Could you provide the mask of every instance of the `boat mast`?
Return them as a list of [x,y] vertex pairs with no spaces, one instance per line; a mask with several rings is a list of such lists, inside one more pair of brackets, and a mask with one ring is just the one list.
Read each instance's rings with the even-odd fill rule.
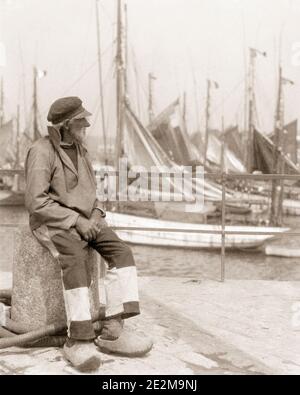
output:
[[207,159],[208,141],[209,135],[210,115],[210,110],[211,90],[211,82],[208,78],[207,83],[207,91],[206,110],[206,120],[205,133],[204,152],[204,162],[203,164],[205,168],[207,161]]
[[16,155],[15,164],[15,168],[18,169],[20,168],[20,105],[18,105],[17,108],[17,120],[16,118],[17,123],[16,128],[17,126],[16,144]]
[[211,107],[211,92],[212,88],[219,89],[219,86],[217,82],[208,79],[207,82],[207,92],[206,111],[206,121],[205,134],[204,153],[204,161],[203,165],[206,166],[207,160],[207,154],[209,138],[210,118],[211,115],[210,111]]
[[[282,84],[282,68],[280,64],[279,71],[279,77],[278,92],[274,131],[275,131],[275,138],[273,150],[273,167],[272,174],[279,174],[280,161],[280,157],[279,148],[283,127],[283,117]],[[270,223],[274,226],[281,226],[282,220],[282,209],[280,204],[281,184],[279,180],[274,180],[272,184],[272,199],[270,217]]]
[[101,49],[100,25],[100,18],[99,1],[101,0],[95,0],[96,6],[96,14],[97,36],[97,43],[98,63],[98,67],[99,85],[100,103],[101,109],[102,131],[103,142],[104,152],[104,159],[106,165],[108,160],[107,149],[107,138],[105,120],[104,96],[103,91],[103,72],[102,68]]
[[1,82],[0,103],[0,129],[3,126],[4,122],[4,86],[3,77],[1,77]]
[[33,141],[35,141],[40,137],[40,133],[38,127],[38,113],[37,94],[37,84],[38,74],[37,69],[35,66],[33,69]]
[[248,132],[246,148],[247,167],[248,173],[252,173],[253,169],[253,157],[254,153],[253,148],[253,140],[255,125],[255,121],[254,117],[255,113],[255,91],[256,69],[256,59],[258,55],[266,57],[267,56],[266,52],[262,52],[256,49],[251,48],[249,49],[250,53],[249,76],[249,98],[248,111],[249,109],[248,118]]
[[193,64],[191,64],[192,72],[193,83],[194,91],[194,100],[195,106],[196,124],[196,129],[198,133],[202,133],[200,132],[201,128],[200,122],[199,107],[200,109],[198,92],[197,80],[195,70],[193,66]]
[[117,51],[116,58],[117,76],[116,80],[117,98],[117,120],[116,141],[115,162],[115,166],[117,170],[119,166],[119,159],[123,156],[124,148],[123,150],[124,118],[124,73],[123,49],[122,26],[122,4],[121,0],[118,0],[117,9]]
[[183,108],[182,112],[183,112],[182,116],[183,120],[183,124],[185,133],[187,133],[187,107],[186,102],[187,96],[186,92],[184,92],[183,97]]
[[254,86],[255,84],[255,69],[256,51],[250,48],[250,54],[249,77],[249,99],[248,112],[249,110],[248,117],[248,132],[246,149],[247,165],[247,169],[248,173],[252,173],[253,167],[253,146],[254,122],[254,112],[255,90]]
[[[284,91],[283,87],[287,84],[294,85],[292,81],[284,78],[281,63],[279,69],[279,78],[278,93],[276,113],[275,120],[275,137],[273,151],[273,174],[284,174],[285,172],[284,149],[283,145],[285,144],[284,133],[285,116],[284,112]],[[274,226],[282,226],[282,212],[284,189],[284,180],[274,180],[272,184],[272,200],[270,216],[270,223]]]
[[154,118],[153,99],[153,84],[154,80],[156,80],[155,76],[151,73],[149,73],[148,76],[149,98],[148,96],[148,110],[149,124],[151,124],[153,122]]
[[125,94],[127,97],[128,93],[128,18],[127,5],[125,2],[124,7],[124,21],[125,19],[124,28],[124,37],[125,57],[125,61],[124,80],[124,84]]

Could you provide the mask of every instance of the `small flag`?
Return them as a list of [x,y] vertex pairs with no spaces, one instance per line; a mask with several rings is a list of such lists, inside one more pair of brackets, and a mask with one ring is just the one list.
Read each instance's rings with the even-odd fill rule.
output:
[[6,50],[5,46],[1,41],[0,44],[0,67],[5,67],[6,65]]
[[267,57],[267,53],[265,52],[263,52],[253,48],[250,48],[250,56],[254,58],[258,57],[257,56],[257,55],[261,55],[262,56]]
[[216,81],[210,80],[209,81],[210,85],[212,88],[219,89],[219,85]]
[[286,85],[288,84],[293,85],[295,85],[295,83],[291,80],[284,78],[282,78],[282,83]]
[[37,69],[36,72],[36,77],[39,79],[43,78],[47,75],[47,71],[43,70],[41,70]]

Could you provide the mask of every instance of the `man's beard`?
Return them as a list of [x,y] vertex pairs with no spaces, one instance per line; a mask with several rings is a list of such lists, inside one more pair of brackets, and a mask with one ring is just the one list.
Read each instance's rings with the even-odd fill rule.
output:
[[81,144],[81,145],[85,143],[86,136],[86,132],[84,131],[85,132],[76,133],[69,131],[70,134],[73,139],[74,142]]

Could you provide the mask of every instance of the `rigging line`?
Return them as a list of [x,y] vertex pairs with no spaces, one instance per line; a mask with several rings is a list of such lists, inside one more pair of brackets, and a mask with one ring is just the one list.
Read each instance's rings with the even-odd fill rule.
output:
[[135,51],[132,44],[129,42],[131,50],[132,53],[135,61],[136,73],[138,82],[139,82],[141,88],[144,93],[146,99],[148,98],[148,94],[145,85],[143,85],[142,80],[140,76],[140,74],[138,70],[137,63],[137,57],[135,53]]
[[[98,63],[98,59],[97,59],[81,74],[71,86],[67,89],[66,89],[62,95],[64,95],[80,82],[97,64]],[[102,57],[103,56],[107,53],[111,46],[111,43],[101,54],[100,56]]]
[[24,114],[25,112],[24,116],[25,126],[28,121],[27,102],[27,98],[26,85],[25,80],[26,82],[26,77],[24,60],[23,51],[21,43],[20,37],[18,37],[18,42],[20,57],[22,71],[21,76],[22,80],[23,96]]
[[266,92],[259,76],[257,76],[258,88],[261,92],[262,90],[263,95],[259,95],[262,96],[267,104],[271,109],[273,105],[274,107],[274,101],[271,97],[269,93],[270,92],[266,93]]
[[132,84],[131,96],[130,99],[132,105],[134,103],[138,114],[140,117],[141,111],[141,103],[140,92],[141,94],[140,84],[137,67],[136,66],[135,61],[133,61],[130,66],[128,75],[129,79],[129,80]]
[[263,87],[263,84],[262,84],[260,79],[258,75],[257,76],[257,86],[260,91],[261,91],[262,95],[259,95],[260,98],[261,96],[264,100],[266,108],[268,108],[270,112],[270,114],[273,118],[273,112],[272,110],[274,103],[271,98],[266,92]]
[[29,136],[31,140],[32,138],[32,137],[30,133],[31,125],[33,117],[33,105],[32,105],[30,110],[28,120],[27,118],[27,123],[25,125],[25,131],[29,132],[28,133],[28,137]]
[[112,60],[106,74],[104,78],[103,84],[103,88],[105,88],[107,83],[110,79],[112,82],[113,78],[114,71],[113,68],[114,64],[114,60]]
[[147,99],[148,97],[148,93],[145,86],[142,81],[142,80],[139,76],[139,74],[137,74],[137,81],[141,89],[143,94],[144,94],[144,98]]
[[38,122],[40,130],[40,132],[43,131],[45,131],[44,122],[43,124],[41,113],[40,114],[39,109],[37,112]]
[[82,73],[83,67],[84,65],[87,52],[88,46],[89,41],[88,40],[90,34],[91,24],[92,26],[91,21],[93,13],[93,0],[91,0],[90,3],[90,7],[88,19],[88,22],[86,30],[85,39],[83,43],[84,45],[84,52],[82,58],[80,69],[80,73]]
[[137,74],[137,71],[135,62],[132,62],[133,79],[135,82],[135,90],[136,100],[137,112],[140,119],[141,116],[141,105],[140,92]]
[[[110,66],[107,71],[105,77],[103,81],[103,89],[104,91],[109,81],[112,80],[113,65],[114,61],[112,59]],[[104,123],[107,130],[107,123],[108,125],[107,118],[107,114],[104,121]],[[108,108],[110,108],[109,106]],[[93,113],[94,115],[94,112]]]
[[194,66],[191,59],[190,65],[192,74],[193,96],[194,94],[194,103],[195,109],[194,107],[196,118],[196,127],[199,132],[201,128],[200,103],[199,94],[198,88],[198,85],[197,78]]
[[[106,97],[105,94],[105,90],[109,81],[113,79],[113,65],[114,61],[111,62],[111,67],[108,69],[104,79],[103,84],[104,97]],[[106,115],[104,115],[104,122],[105,128],[107,131],[108,127],[108,114],[106,110]],[[110,111],[111,105],[107,106],[106,104],[106,108],[109,108]],[[107,95],[110,96],[112,95]]]
[[95,114],[100,102],[99,98],[97,97],[99,96],[97,96],[94,102],[94,105],[92,107],[92,114]]
[[94,122],[92,127],[91,128],[91,132],[95,130],[97,126],[98,129],[98,127],[97,122],[99,117],[100,109],[100,102],[97,98],[96,101],[96,102],[94,106],[93,107],[93,114],[95,114]]
[[[113,61],[112,61],[110,66],[107,72],[103,81],[103,91],[105,90],[107,85],[110,80],[112,80],[113,63]],[[107,123],[108,125],[105,115],[104,116],[104,124],[106,131],[107,129]]]
[[110,21],[112,25],[112,27],[116,25],[116,23],[112,18],[111,16],[108,12],[104,6],[102,2],[100,3],[99,3],[101,8],[102,8],[103,11],[106,15]]
[[[213,116],[217,113],[215,112],[226,103],[228,102],[228,100],[232,98],[232,96],[238,89],[244,81],[244,76],[239,83],[226,95],[226,98],[222,99],[219,103],[214,106],[211,107],[211,116]],[[201,119],[203,120],[203,116]]]
[[[136,81],[138,85],[141,89],[140,88],[139,93],[141,90],[144,96],[145,101],[148,101],[148,92],[146,87],[143,82],[137,67],[136,57],[133,49],[132,48],[133,55],[134,53],[135,63],[135,67]],[[141,102],[141,100],[139,97],[139,102]],[[140,105],[139,106],[140,108]],[[140,112],[141,114],[141,111]]]
[[255,98],[254,103],[254,117],[255,115],[254,120],[256,117],[257,127],[260,128],[260,116],[257,105],[257,101]]
[[[111,113],[113,106],[110,100],[109,102],[108,111],[106,113],[105,121],[106,127],[108,131],[111,130],[110,125],[110,121]],[[109,137],[109,133],[107,133],[107,146],[109,146],[110,142]]]
[[244,5],[241,1],[240,5],[241,11],[242,24],[243,36],[243,53],[244,71],[245,85],[244,90],[245,88],[244,95],[244,112],[243,117],[244,123],[243,127],[246,131],[247,128],[248,118],[248,113],[247,109],[248,105],[248,75],[247,54],[247,47],[248,49],[247,40],[247,34],[245,16],[245,12]]
[[232,115],[230,120],[229,125],[235,125],[239,127],[240,123],[240,121],[242,110],[244,104],[243,100],[241,100],[238,105],[236,109],[235,114]]
[[[90,65],[80,77],[70,86],[64,91],[62,92],[61,97],[65,96],[68,92],[82,80],[88,73],[90,71],[96,66],[97,62],[96,60],[94,63]],[[41,113],[43,116],[49,110],[43,109]]]
[[[61,95],[62,96],[64,96],[72,89],[94,68],[97,64],[98,60],[95,60],[82,74],[82,75],[75,80],[73,84],[66,89]],[[107,53],[110,48],[110,46],[103,51],[101,56],[102,56]],[[49,110],[44,110],[40,113],[43,115],[45,115],[45,113]]]
[[142,79],[139,76],[138,74],[138,82],[142,90],[142,91],[144,94],[145,99],[149,98],[148,97],[148,93],[146,88],[143,82],[142,83]]
[[[112,113],[115,114],[115,110],[114,107],[115,103],[112,102],[112,97],[110,97],[110,99],[108,109],[109,109],[107,113],[106,120],[107,130],[115,130],[115,125],[112,125],[112,127],[110,127],[112,115]],[[111,137],[108,132],[107,137],[108,148],[109,147],[111,146]],[[113,119],[115,120],[115,116]]]

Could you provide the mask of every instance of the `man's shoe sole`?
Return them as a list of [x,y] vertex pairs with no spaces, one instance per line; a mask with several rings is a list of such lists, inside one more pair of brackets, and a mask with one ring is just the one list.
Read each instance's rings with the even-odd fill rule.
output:
[[117,340],[105,340],[98,337],[94,342],[100,350],[102,352],[108,354],[115,354],[120,356],[131,357],[140,357],[144,356],[151,351],[153,346],[153,342],[149,339],[145,339],[144,336],[139,336],[133,332],[127,331],[125,328],[120,336]]
[[101,365],[101,361],[100,359],[96,357],[92,357],[82,364],[78,366],[74,366],[74,368],[83,373],[86,373],[98,370],[99,369]]

